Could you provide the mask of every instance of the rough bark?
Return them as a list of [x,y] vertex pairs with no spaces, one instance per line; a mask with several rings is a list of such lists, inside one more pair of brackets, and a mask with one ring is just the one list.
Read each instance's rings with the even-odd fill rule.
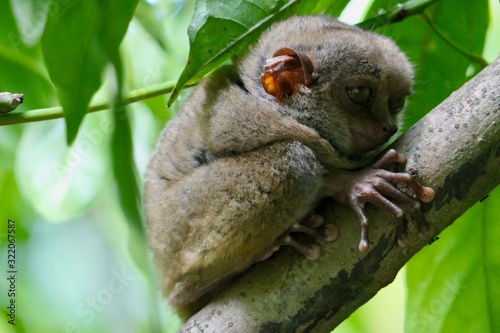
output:
[[[207,306],[195,315],[186,323],[180,332],[330,332],[359,307],[392,281],[402,266],[429,241],[418,239],[414,225],[410,223],[409,245],[403,249],[396,244],[395,219],[379,209],[373,208],[367,212],[371,218],[370,249],[368,253],[360,253],[357,248],[359,239],[360,227],[352,211],[334,204],[328,204],[323,213],[327,221],[338,225],[340,232],[339,239],[332,243],[320,242],[322,254],[318,260],[312,261],[305,259],[290,249],[284,248],[275,256],[254,266],[235,280]],[[436,198],[432,203],[421,205],[425,217],[433,229],[434,236],[452,223],[471,206],[489,193],[500,181],[500,57],[454,93],[396,141],[392,147],[408,157],[407,170],[418,170],[417,180],[436,191]]]

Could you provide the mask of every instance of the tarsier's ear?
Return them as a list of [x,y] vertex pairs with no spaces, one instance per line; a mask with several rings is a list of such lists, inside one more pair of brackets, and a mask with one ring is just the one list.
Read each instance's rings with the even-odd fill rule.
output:
[[261,76],[261,82],[264,89],[270,95],[275,96],[278,100],[282,100],[284,96],[288,96],[292,95],[298,91],[298,84],[307,85],[311,84],[313,80],[312,74],[313,70],[313,66],[309,58],[305,55],[288,48],[281,48],[273,54],[272,58],[267,60],[265,65],[263,74]]

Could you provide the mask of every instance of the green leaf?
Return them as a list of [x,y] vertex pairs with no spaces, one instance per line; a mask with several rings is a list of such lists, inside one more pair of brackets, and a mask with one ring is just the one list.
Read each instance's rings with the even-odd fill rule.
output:
[[63,108],[67,127],[67,143],[72,143],[76,136],[79,127],[86,113],[90,100],[101,84],[101,75],[111,50],[117,50],[132,16],[137,0],[116,1],[118,0],[99,1],[73,0],[63,4],[58,3],[53,12],[49,13],[44,33],[42,37],[43,54],[52,80],[58,92],[60,102]]
[[[467,50],[467,44],[458,40],[452,43],[439,33],[432,22],[448,22],[454,18],[455,10],[447,12],[437,9],[448,1],[441,1],[427,8],[422,15],[409,17],[401,22],[382,27],[376,31],[394,38],[399,47],[407,54],[415,69],[416,73],[414,92],[410,99],[409,106],[405,113],[405,129],[409,127],[416,122],[472,77],[476,73],[485,65],[462,50]],[[468,26],[469,33],[477,38],[476,47],[484,44],[486,28],[481,24],[476,26]],[[486,20],[487,14],[482,10],[475,12],[476,5],[472,5],[471,2],[463,3],[461,12],[470,17],[475,16],[482,17]],[[387,1],[375,1],[370,11],[371,15],[382,8],[385,8]],[[445,29],[452,29],[450,26]]]
[[108,49],[108,55],[111,60],[115,70],[117,87],[117,91],[116,102],[113,108],[113,116],[115,124],[111,145],[113,160],[112,158],[113,169],[117,186],[120,205],[124,212],[128,222],[135,230],[137,235],[143,236],[143,228],[140,204],[141,203],[136,171],[133,155],[133,150],[132,137],[129,119],[125,107],[121,106],[119,102],[123,92],[123,86],[124,82],[123,75],[123,66],[121,58],[115,47]]
[[143,233],[141,212],[140,211],[140,194],[138,186],[137,175],[133,158],[133,150],[130,124],[127,113],[124,108],[119,108],[114,110],[115,129],[113,133],[111,149],[113,156],[112,164],[117,186],[120,205],[127,219],[136,232]]
[[425,332],[500,332],[500,304],[498,300],[500,296],[500,256],[500,245],[498,241],[500,234],[500,210],[500,188],[496,188],[483,203],[478,203],[452,225],[441,233],[438,240],[418,253],[407,265],[407,282],[408,290],[405,331],[417,333]]
[[98,28],[98,35],[97,37],[101,48],[104,49],[109,59],[114,54],[118,54],[118,49],[125,34],[132,18],[136,7],[139,0],[95,0],[96,7],[98,6],[101,17],[100,24]]
[[329,1],[272,0],[246,0],[222,2],[217,0],[198,0],[196,4],[195,11],[191,25],[188,30],[190,45],[190,52],[187,64],[176,85],[170,97],[168,104],[170,105],[175,101],[183,87],[189,84],[195,84],[215,68],[235,55],[246,49],[250,44],[255,42],[262,32],[274,22],[294,14],[299,14],[328,12],[330,14],[338,14],[348,1],[340,1],[333,4]]
[[485,41],[485,36],[490,22],[488,0],[483,0],[467,1],[469,0],[451,1],[440,1],[437,6],[429,7],[428,14],[432,19],[435,29],[439,31],[443,38],[466,54],[470,54],[479,57],[482,55]]
[[158,44],[163,50],[167,50],[167,45],[164,40],[165,33],[162,24],[156,16],[156,8],[150,4],[142,1],[138,3],[136,11],[134,15],[135,17],[149,34]]
[[97,90],[101,83],[100,75],[106,62],[106,58],[96,42],[97,28],[99,24],[99,12],[93,1],[71,1],[62,7],[56,15],[49,16],[42,39],[44,56],[52,80],[58,92],[60,101],[64,111],[67,129],[67,138],[68,144],[72,143],[76,136],[79,127],[87,110],[88,105],[93,95]]
[[321,13],[329,15],[336,18],[339,17],[342,12],[350,1],[351,0],[340,0],[334,1],[328,0],[324,0],[322,1],[318,1],[316,2],[317,6],[311,11],[311,14],[317,14]]

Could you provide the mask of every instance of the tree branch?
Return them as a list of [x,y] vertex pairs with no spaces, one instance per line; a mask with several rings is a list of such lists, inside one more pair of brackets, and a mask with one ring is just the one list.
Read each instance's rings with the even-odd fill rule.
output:
[[[309,261],[286,247],[269,260],[257,264],[240,276],[209,304],[186,323],[180,332],[330,332],[359,307],[371,298],[382,288],[392,282],[400,268],[428,242],[417,237],[415,227],[410,222],[409,246],[402,248],[396,244],[395,220],[386,213],[375,208],[368,210],[372,222],[370,251],[365,254],[357,250],[360,227],[352,211],[330,202],[324,209],[323,213],[327,222],[337,223],[340,231],[339,239],[332,243],[321,243],[322,255],[317,261]],[[393,148],[409,157],[406,170],[418,170],[418,180],[437,191],[433,203],[422,205],[422,209],[435,234],[439,233],[500,183],[500,80],[500,57],[431,112],[394,143]]]

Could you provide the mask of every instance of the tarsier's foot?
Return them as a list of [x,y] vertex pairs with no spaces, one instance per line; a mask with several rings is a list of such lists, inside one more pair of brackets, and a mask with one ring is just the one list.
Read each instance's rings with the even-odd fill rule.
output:
[[307,259],[314,260],[318,258],[320,254],[320,249],[318,245],[313,244],[305,245],[294,240],[290,234],[293,233],[303,233],[315,237],[319,237],[326,241],[334,241],[338,236],[338,229],[336,225],[332,224],[328,224],[322,228],[322,231],[317,229],[324,224],[324,217],[318,214],[314,213],[302,221],[292,226],[292,228],[283,236],[277,241],[282,243],[281,244],[290,246],[304,255]]
[[406,163],[406,158],[402,155],[398,154],[395,150],[391,149],[371,167],[364,169],[359,172],[352,175],[349,181],[351,185],[349,191],[347,199],[357,215],[361,224],[361,238],[359,246],[359,250],[363,252],[367,252],[369,245],[369,239],[368,234],[369,222],[364,211],[364,207],[365,203],[371,203],[380,206],[384,208],[400,220],[397,230],[398,244],[403,245],[407,244],[407,222],[405,219],[405,212],[415,220],[420,238],[427,238],[429,235],[429,228],[420,210],[420,203],[417,199],[410,195],[406,194],[396,187],[396,184],[404,184],[411,190],[420,201],[427,203],[434,199],[435,193],[433,189],[422,186],[415,181],[409,173],[403,172],[394,172],[386,170],[394,163],[401,164]]
[[293,225],[290,229],[277,239],[275,243],[254,258],[253,262],[263,261],[267,259],[283,245],[287,245],[304,255],[307,259],[314,260],[320,256],[320,246],[313,244],[305,245],[295,240],[291,235],[293,233],[301,233],[309,235],[316,238],[320,238],[328,242],[336,240],[338,236],[338,227],[334,224],[328,224],[319,229],[324,223],[324,219],[320,214],[312,213],[311,215],[300,222]]

